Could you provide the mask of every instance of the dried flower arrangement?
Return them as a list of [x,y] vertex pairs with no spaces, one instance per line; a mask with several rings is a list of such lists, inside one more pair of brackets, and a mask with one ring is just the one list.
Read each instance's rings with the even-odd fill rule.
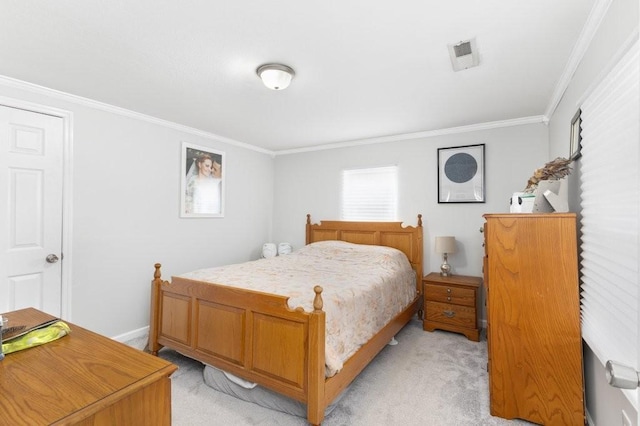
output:
[[570,163],[574,160],[559,157],[547,163],[541,168],[535,170],[533,176],[528,180],[527,185],[524,191],[526,193],[532,193],[537,189],[539,181],[548,180],[560,179],[569,175],[571,171]]

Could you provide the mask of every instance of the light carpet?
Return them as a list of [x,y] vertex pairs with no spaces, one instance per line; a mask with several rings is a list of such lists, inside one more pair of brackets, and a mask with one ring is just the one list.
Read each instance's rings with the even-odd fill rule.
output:
[[[424,332],[420,320],[414,319],[407,324],[396,337],[398,345],[386,346],[355,380],[339,403],[323,422],[324,426],[390,425],[416,426],[435,425],[484,425],[532,425],[522,420],[509,421],[489,415],[489,406],[486,340],[473,342],[458,334],[440,331]],[[158,355],[177,365],[179,369],[172,375],[172,417],[174,426],[221,425],[275,425],[290,426],[307,425],[305,419],[264,408],[255,404],[242,401],[208,387],[203,380],[203,364],[164,348]],[[141,349],[146,342],[139,339],[128,343]]]

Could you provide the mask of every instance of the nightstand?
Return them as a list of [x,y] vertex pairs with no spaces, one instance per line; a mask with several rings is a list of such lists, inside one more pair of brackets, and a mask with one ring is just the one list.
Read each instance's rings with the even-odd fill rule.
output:
[[479,331],[477,315],[479,299],[478,294],[482,279],[478,277],[455,275],[444,277],[437,273],[431,273],[423,278],[424,315],[423,326],[424,331],[432,331],[439,329],[463,334],[470,340],[479,341]]

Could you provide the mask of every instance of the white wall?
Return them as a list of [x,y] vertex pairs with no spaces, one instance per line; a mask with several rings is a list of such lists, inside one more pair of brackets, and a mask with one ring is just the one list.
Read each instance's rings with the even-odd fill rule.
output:
[[[304,225],[307,213],[311,214],[313,222],[340,219],[340,198],[341,170],[348,168],[371,167],[394,164],[399,166],[399,219],[407,225],[415,225],[417,214],[423,214],[425,272],[438,271],[442,260],[440,255],[433,253],[434,237],[440,235],[455,235],[459,251],[448,258],[455,274],[482,276],[483,237],[479,230],[483,225],[483,213],[509,212],[509,200],[512,193],[524,189],[534,170],[544,164],[548,156],[548,128],[541,123],[389,143],[384,143],[337,149],[277,156],[275,171],[275,195],[273,228],[274,242],[289,241],[297,248],[304,244]],[[437,204],[437,148],[463,145],[485,144],[485,177],[486,203]]]
[[[550,119],[549,128],[551,158],[568,155],[570,123],[573,116],[580,106],[579,102],[583,101],[586,92],[597,82],[602,70],[608,66],[620,48],[638,28],[639,16],[639,4],[637,0],[613,0],[606,15],[588,49],[558,107]],[[638,425],[638,413],[621,391],[611,387],[607,384],[603,365],[585,343],[584,357],[586,398],[587,409],[594,424],[599,426],[618,425],[622,424],[621,410],[625,410],[634,425]],[[579,211],[579,165],[573,165],[577,172],[570,175],[570,205],[572,211]]]
[[[163,263],[163,276],[167,279],[172,275],[198,268],[244,261],[258,258],[263,241],[269,238],[273,197],[273,158],[269,155],[164,126],[28,91],[0,85],[0,96],[24,100],[73,112],[73,208],[72,251],[64,254],[71,262],[71,322],[108,336],[115,336],[148,326],[149,320],[150,283],[156,262]],[[179,219],[181,144],[182,140],[226,152],[226,201],[224,218]]]

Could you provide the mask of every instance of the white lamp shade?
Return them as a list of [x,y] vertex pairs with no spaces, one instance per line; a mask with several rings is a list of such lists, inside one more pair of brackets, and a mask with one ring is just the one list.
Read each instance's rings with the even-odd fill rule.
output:
[[447,254],[456,252],[456,244],[455,237],[451,236],[439,236],[435,238],[435,249],[436,253],[440,253],[442,254],[447,253]]
[[258,68],[257,73],[262,80],[265,86],[273,90],[282,90],[288,87],[295,73],[290,67],[278,64],[267,64]]

